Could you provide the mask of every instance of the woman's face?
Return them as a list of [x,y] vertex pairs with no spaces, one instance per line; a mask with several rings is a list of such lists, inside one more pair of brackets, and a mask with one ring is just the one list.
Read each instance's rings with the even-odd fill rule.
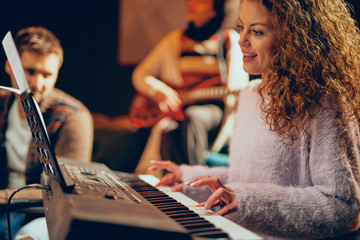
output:
[[272,20],[270,16],[270,12],[263,6],[261,6],[259,0],[242,0],[239,15],[239,32],[240,36],[239,43],[241,50],[243,53],[244,70],[248,73],[254,75],[261,75],[269,68],[272,55],[273,55],[274,32]]
[[214,0],[187,0],[186,5],[186,20],[190,22],[193,22],[196,27],[201,27],[203,26],[216,16],[216,13],[214,9]]

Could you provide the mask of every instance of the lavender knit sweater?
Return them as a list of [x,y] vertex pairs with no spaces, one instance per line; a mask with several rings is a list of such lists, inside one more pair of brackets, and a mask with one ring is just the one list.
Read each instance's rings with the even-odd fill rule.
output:
[[[291,146],[284,145],[277,134],[269,130],[269,126],[262,120],[259,106],[260,98],[256,91],[259,81],[255,80],[241,92],[237,114],[237,123],[230,147],[230,167],[209,168],[202,166],[190,166],[182,165],[185,182],[193,177],[206,174],[219,177],[224,184],[232,188],[236,194],[238,205],[238,210],[225,216],[226,217],[268,239],[304,239],[331,238],[343,235],[342,239],[351,239],[347,234],[360,226],[359,216],[360,182],[359,130],[357,124],[337,124],[334,119],[333,112],[327,109],[322,109],[307,127],[308,135],[300,138]],[[183,192],[198,201],[205,201],[210,193],[207,187],[196,189],[186,186]],[[340,145],[346,146],[346,151],[341,151]],[[342,134],[342,143],[338,139],[338,135]]]

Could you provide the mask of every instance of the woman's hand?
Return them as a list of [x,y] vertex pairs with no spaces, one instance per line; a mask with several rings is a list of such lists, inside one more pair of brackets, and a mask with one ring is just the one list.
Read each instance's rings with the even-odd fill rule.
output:
[[153,171],[161,169],[162,170],[164,169],[168,171],[160,180],[158,184],[155,185],[155,187],[162,186],[168,186],[174,184],[176,184],[170,188],[173,191],[182,191],[183,187],[183,183],[181,183],[183,175],[182,171],[180,167],[174,163],[168,160],[166,161],[151,161],[152,166],[149,169],[149,171]]
[[199,176],[189,180],[186,184],[190,186],[195,188],[203,186],[208,186],[213,193],[208,199],[208,200],[197,205],[198,206],[203,207],[208,210],[214,206],[219,206],[222,208],[213,215],[223,215],[227,213],[235,210],[238,208],[238,204],[236,200],[235,194],[232,189],[228,187],[223,185],[219,179],[219,178],[206,175],[204,176]]

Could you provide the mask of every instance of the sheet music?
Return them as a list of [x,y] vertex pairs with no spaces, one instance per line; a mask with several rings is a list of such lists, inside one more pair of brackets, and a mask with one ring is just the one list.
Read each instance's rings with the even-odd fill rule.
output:
[[0,88],[5,90],[13,92],[19,95],[21,94],[21,91],[19,89],[11,88],[13,87],[0,86]]
[[2,43],[6,54],[17,83],[21,92],[23,92],[28,89],[29,89],[29,86],[26,80],[25,74],[21,63],[20,58],[13,39],[10,31],[8,31],[3,40]]

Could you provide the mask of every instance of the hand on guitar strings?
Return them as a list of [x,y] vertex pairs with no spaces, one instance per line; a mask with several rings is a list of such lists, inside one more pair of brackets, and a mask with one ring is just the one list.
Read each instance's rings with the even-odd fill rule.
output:
[[161,88],[157,89],[155,94],[153,98],[154,100],[157,104],[160,110],[165,113],[168,113],[169,111],[176,112],[180,111],[182,104],[182,102],[177,91],[170,87],[165,85],[164,84]]
[[182,171],[180,167],[174,163],[168,160],[166,161],[153,161],[155,160],[151,161],[152,166],[149,169],[149,171],[153,171],[161,169],[162,170],[166,170],[168,171],[160,180],[155,186],[155,187],[164,186],[171,186],[172,184],[171,191],[178,192],[183,190],[183,186],[182,179],[183,175]]
[[197,188],[203,186],[207,186],[211,189],[212,193],[208,200],[197,205],[199,207],[203,207],[207,210],[215,206],[220,206],[218,207],[222,208],[213,215],[223,215],[232,211],[236,210],[238,207],[238,203],[237,203],[234,191],[229,187],[223,185],[220,180],[216,177],[212,177],[208,175],[203,176],[199,176],[189,180],[186,184],[192,187]]

